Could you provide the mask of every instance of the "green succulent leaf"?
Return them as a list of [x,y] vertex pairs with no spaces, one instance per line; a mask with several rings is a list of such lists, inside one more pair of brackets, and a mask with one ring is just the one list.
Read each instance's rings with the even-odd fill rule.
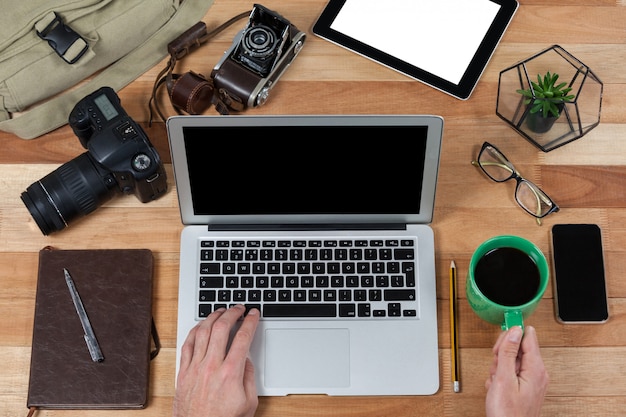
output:
[[[568,84],[564,82],[558,85],[559,86],[554,87],[554,90],[558,90],[557,91],[562,89]],[[571,88],[568,89],[571,90]],[[564,89],[563,91],[565,91]]]

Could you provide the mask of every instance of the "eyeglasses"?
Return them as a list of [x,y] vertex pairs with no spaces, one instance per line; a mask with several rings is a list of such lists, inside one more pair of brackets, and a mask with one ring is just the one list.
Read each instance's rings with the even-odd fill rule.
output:
[[491,179],[496,182],[504,182],[511,179],[515,179],[517,183],[515,191],[515,198],[517,202],[526,212],[535,217],[538,224],[541,225],[541,219],[551,213],[559,211],[559,207],[537,186],[533,183],[523,178],[504,154],[499,151],[496,147],[485,141],[476,161],[472,161],[472,165],[480,167],[485,174]]

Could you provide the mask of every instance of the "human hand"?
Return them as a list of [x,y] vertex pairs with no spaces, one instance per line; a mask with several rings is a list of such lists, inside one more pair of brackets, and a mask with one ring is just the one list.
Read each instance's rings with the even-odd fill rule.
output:
[[181,358],[173,409],[173,417],[253,417],[258,405],[258,399],[254,376],[254,367],[248,356],[250,347],[261,315],[257,309],[251,309],[243,320],[233,339],[229,350],[227,347],[231,330],[245,312],[245,307],[239,304],[227,310],[223,309],[216,310],[192,329],[182,347]]
[[486,398],[486,417],[527,417],[540,416],[542,403],[548,386],[549,378],[542,359],[535,329],[531,326],[526,326],[523,339],[522,330],[518,325],[506,331],[501,333],[493,348],[494,358],[490,371],[490,376],[487,380],[485,385],[488,391]]

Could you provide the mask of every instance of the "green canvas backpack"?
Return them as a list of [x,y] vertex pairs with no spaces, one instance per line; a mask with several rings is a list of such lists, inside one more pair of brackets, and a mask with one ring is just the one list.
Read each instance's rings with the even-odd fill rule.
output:
[[214,0],[28,0],[19,2],[0,0],[4,12],[0,16],[0,130],[13,133],[24,139],[32,139],[66,124],[70,111],[81,98],[103,86],[109,86],[117,91],[158,63],[167,55],[167,44],[188,28],[203,18]]

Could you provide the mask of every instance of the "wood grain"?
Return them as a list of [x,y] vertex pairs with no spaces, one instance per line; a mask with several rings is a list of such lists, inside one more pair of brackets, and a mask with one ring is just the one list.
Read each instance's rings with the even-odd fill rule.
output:
[[[309,30],[325,5],[325,0],[268,0],[262,4],[281,13],[309,35],[304,49],[277,85],[265,106],[248,110],[248,114],[358,114],[429,113],[444,116],[445,125],[433,227],[435,233],[441,389],[436,395],[424,397],[351,397],[299,396],[261,398],[256,417],[339,416],[343,417],[484,416],[484,385],[491,359],[491,347],[501,330],[478,319],[465,300],[465,280],[472,251],[485,239],[498,234],[515,234],[535,242],[550,260],[549,229],[555,223],[598,223],[602,228],[610,311],[610,321],[601,325],[561,325],[554,318],[552,285],[527,323],[536,327],[551,380],[542,416],[626,416],[626,381],[622,375],[626,356],[626,230],[626,73],[623,66],[626,61],[626,2],[619,0],[524,0],[470,99],[462,102],[314,36]],[[62,248],[149,248],[155,253],[154,316],[164,348],[152,364],[149,407],[140,411],[82,411],[81,416],[170,416],[174,391],[180,219],[166,131],[163,121],[150,124],[147,104],[155,77],[165,60],[119,92],[123,105],[132,118],[141,123],[166,164],[169,191],[162,199],[143,205],[133,196],[118,196],[56,235],[42,236],[19,197],[26,187],[84,151],[68,125],[32,141],[1,133],[0,172],[0,363],[5,364],[0,376],[0,415],[25,416],[38,252],[46,244]],[[559,149],[543,154],[496,117],[495,110],[499,71],[557,43],[592,68],[604,84],[601,124],[584,137]],[[470,164],[485,140],[501,148],[523,176],[541,186],[561,207],[560,211],[547,217],[541,227],[514,203],[514,183],[496,184]],[[459,271],[459,334],[462,393],[453,394],[450,381],[450,352],[447,278],[450,261],[454,259]],[[178,72],[190,70],[208,74],[239,28],[231,27],[179,63]],[[216,0],[204,19],[210,29],[252,5],[244,0]],[[39,412],[41,416],[74,416],[76,411]],[[294,148],[305,138],[293,138]]]

